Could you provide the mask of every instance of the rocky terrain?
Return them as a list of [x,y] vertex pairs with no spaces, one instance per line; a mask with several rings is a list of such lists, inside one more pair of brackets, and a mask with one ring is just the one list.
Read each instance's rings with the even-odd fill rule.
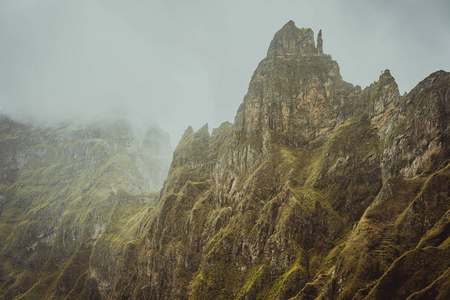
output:
[[[225,123],[211,132],[206,124],[196,132],[189,126],[176,148],[167,178],[158,196],[148,193],[152,167],[142,156],[142,145],[135,145],[118,134],[99,133],[88,138],[80,130],[78,144],[64,140],[64,130],[34,132],[26,126],[2,118],[1,137],[0,294],[5,299],[444,299],[450,298],[450,146],[450,74],[440,70],[428,76],[407,94],[400,96],[396,82],[388,69],[375,82],[363,89],[342,80],[337,62],[323,52],[326,47],[320,32],[316,43],[311,29],[298,29],[291,20],[274,36],[267,53],[252,75],[247,94],[238,110],[233,124]],[[154,138],[146,145],[155,145],[159,139]]]
[[105,253],[101,245],[108,245],[108,249],[132,239],[137,223],[154,204],[167,173],[171,153],[168,135],[157,128],[151,128],[139,136],[129,122],[121,120],[93,122],[87,125],[62,124],[57,126],[34,126],[16,122],[6,117],[0,117],[0,298],[5,299],[21,298],[38,299],[44,298],[53,299],[65,298],[68,294],[75,295],[89,273],[90,259],[97,257],[105,259],[116,254],[111,252]]

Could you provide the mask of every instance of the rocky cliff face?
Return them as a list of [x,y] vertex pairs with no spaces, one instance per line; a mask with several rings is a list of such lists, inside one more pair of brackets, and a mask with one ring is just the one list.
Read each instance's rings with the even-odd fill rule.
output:
[[356,90],[352,85],[344,82],[340,74],[338,64],[332,60],[331,56],[320,53],[321,49],[316,49],[314,45],[314,36],[311,29],[298,29],[293,22],[289,22],[276,34],[270,45],[266,58],[261,61],[253,75],[249,86],[249,90],[237,113],[234,125],[234,131],[243,132],[246,136],[260,135],[269,130],[281,133],[295,146],[303,145],[320,137],[328,130],[333,128],[340,122],[349,118],[353,112],[342,109],[348,95]]
[[[447,299],[450,295],[450,241],[449,237],[450,179],[449,158],[450,74],[443,71],[433,73],[408,94],[400,97],[397,85],[389,70],[385,71],[375,83],[363,89],[343,81],[338,64],[324,53],[321,35],[316,48],[312,29],[298,29],[291,20],[275,35],[265,58],[261,61],[251,79],[248,92],[239,108],[233,124],[225,123],[210,133],[207,124],[196,132],[189,126],[174,153],[169,173],[154,208],[132,210],[98,239],[83,245],[67,264],[67,257],[59,257],[60,268],[42,282],[53,283],[60,298],[147,299],[403,299]],[[58,279],[69,275],[68,270],[77,265],[85,266],[73,282]],[[24,295],[31,298],[42,290],[42,285],[35,285]]]

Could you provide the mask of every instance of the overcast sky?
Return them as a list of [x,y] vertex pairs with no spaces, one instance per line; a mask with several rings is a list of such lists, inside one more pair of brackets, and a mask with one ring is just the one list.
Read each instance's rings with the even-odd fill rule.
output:
[[233,122],[235,114],[247,90],[251,76],[259,61],[264,58],[273,34],[291,19],[300,27],[312,28],[316,35],[319,29],[323,30],[324,52],[330,54],[339,63],[344,80],[364,87],[377,80],[382,70],[389,68],[398,83],[401,92],[408,91],[432,72],[442,69],[450,72],[450,0],[362,1],[279,0],[275,1],[148,0],[0,0],[0,112],[17,115],[32,115],[39,120],[54,120],[92,116],[110,112],[131,116],[138,122],[156,122],[169,133],[174,147],[187,126],[192,125],[196,129],[208,122],[212,129],[224,121]]

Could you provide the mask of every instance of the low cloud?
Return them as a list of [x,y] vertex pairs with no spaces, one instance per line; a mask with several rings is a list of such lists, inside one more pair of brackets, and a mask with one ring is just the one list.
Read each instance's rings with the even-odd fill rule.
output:
[[402,91],[408,91],[428,74],[439,69],[450,69],[448,55],[450,48],[449,18],[450,6],[446,1],[398,1],[390,2],[348,1],[338,4],[332,1],[285,1],[274,3],[263,1],[148,1],[88,0],[70,1],[5,0],[0,3],[0,112],[52,121],[70,118],[94,118],[99,115],[112,113],[128,115],[136,119],[159,123],[172,137],[175,145],[187,126],[192,125],[197,128],[208,122],[212,128],[224,121],[233,121],[234,115],[246,92],[249,80],[258,63],[264,56],[273,34],[289,20],[294,20],[298,27],[311,27],[316,33],[323,28],[324,50],[339,62],[344,80],[363,87],[378,79],[380,71],[389,68],[395,77]]

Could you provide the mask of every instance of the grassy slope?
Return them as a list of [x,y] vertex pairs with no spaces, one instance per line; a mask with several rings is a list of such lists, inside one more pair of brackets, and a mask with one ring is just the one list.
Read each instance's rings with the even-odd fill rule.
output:
[[136,226],[141,218],[150,210],[157,195],[133,192],[141,190],[144,181],[149,180],[136,167],[136,153],[129,149],[135,142],[128,129],[118,126],[123,130],[115,133],[115,129],[89,128],[75,128],[40,129],[21,125],[8,120],[2,120],[3,130],[0,135],[2,142],[11,144],[11,140],[18,140],[13,151],[23,159],[24,165],[19,168],[11,167],[3,172],[7,174],[13,170],[16,176],[13,181],[2,185],[2,199],[0,215],[0,231],[2,236],[0,244],[1,259],[0,294],[5,299],[17,297],[23,299],[62,299],[71,294],[70,299],[76,299],[86,288],[87,281],[91,271],[108,274],[106,263],[113,265],[117,263],[114,256],[139,230]]

